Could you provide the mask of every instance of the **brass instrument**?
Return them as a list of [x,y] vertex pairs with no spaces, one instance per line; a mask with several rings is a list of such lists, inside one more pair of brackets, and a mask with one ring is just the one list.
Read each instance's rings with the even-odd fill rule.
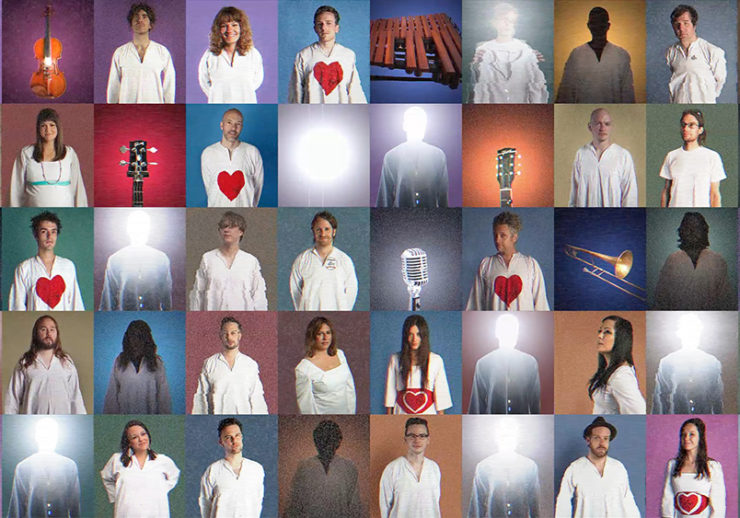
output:
[[[625,250],[618,256],[611,256],[591,251],[583,248],[570,245],[566,245],[564,251],[566,255],[581,262],[585,263],[589,267],[583,267],[583,271],[642,301],[646,301],[645,296],[632,291],[620,284],[624,284],[646,294],[646,289],[639,286],[624,279],[630,272],[633,262],[633,253],[629,250]],[[595,265],[593,259],[578,256],[579,252],[593,256],[611,264],[614,266],[614,274],[601,267]],[[615,279],[612,281],[602,276],[607,275]]]

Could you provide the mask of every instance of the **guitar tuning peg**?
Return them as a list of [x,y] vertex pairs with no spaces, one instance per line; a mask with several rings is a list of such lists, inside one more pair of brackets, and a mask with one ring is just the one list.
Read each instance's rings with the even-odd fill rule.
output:
[[119,151],[122,153],[124,153],[129,150],[128,149],[126,146],[121,146],[119,149]]
[[157,148],[152,146],[152,147],[147,150],[151,152],[151,153],[155,153],[159,150]]
[[119,165],[124,166],[126,166],[130,163],[124,160],[121,160],[119,163]]

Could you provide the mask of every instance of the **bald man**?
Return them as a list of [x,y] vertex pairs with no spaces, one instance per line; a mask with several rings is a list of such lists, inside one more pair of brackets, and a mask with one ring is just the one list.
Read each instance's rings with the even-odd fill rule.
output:
[[258,207],[264,180],[263,162],[259,151],[255,146],[239,140],[243,125],[243,116],[239,110],[232,108],[224,113],[220,126],[222,133],[222,139],[204,149],[201,156],[201,172],[208,199],[208,207]]
[[613,122],[609,112],[603,108],[598,108],[592,112],[587,126],[592,135],[592,141],[583,146],[577,151],[572,170],[569,207],[637,207],[638,193],[634,163],[630,152],[611,141]]

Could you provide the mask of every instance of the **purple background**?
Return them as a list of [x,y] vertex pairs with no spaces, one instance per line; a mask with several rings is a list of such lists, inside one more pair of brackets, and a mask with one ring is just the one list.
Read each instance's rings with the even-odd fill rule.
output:
[[[96,103],[106,103],[107,84],[112,56],[116,48],[132,40],[132,33],[126,17],[133,2],[117,0],[96,0],[95,5],[94,26],[99,29],[95,31],[94,98]],[[149,0],[148,4],[155,10],[156,22],[150,34],[150,39],[165,46],[170,52],[176,73],[176,103],[185,103],[185,51],[183,43],[185,32],[185,0]],[[92,59],[88,58],[85,63],[89,64]]]
[[213,20],[220,9],[228,5],[239,8],[248,15],[252,31],[254,47],[260,52],[263,61],[264,81],[257,91],[257,98],[259,103],[277,103],[277,0],[248,0],[226,3],[209,0],[192,0],[187,2],[186,76],[187,103],[207,103],[207,98],[201,89],[198,80],[198,64],[209,43],[208,37]]
[[707,448],[709,456],[721,463],[723,471],[726,490],[726,516],[737,516],[738,508],[738,458],[737,454],[738,442],[737,428],[738,420],[737,415],[703,415],[699,416],[677,415],[664,416],[647,416],[646,437],[650,438],[646,453],[646,516],[658,516],[660,512],[660,504],[664,485],[666,465],[669,460],[675,457],[678,450],[680,425],[687,419],[693,417],[700,417],[706,425]]
[[[425,104],[421,106],[427,115],[427,126],[424,141],[442,149],[446,155],[449,180],[449,188],[448,203],[450,207],[460,207],[462,203],[462,192],[461,175],[462,171],[461,146],[461,110],[459,104]],[[375,207],[376,203],[384,155],[394,147],[406,141],[406,135],[403,129],[403,114],[412,104],[379,104],[370,106],[370,130],[371,134],[370,155],[370,206]]]
[[58,63],[67,80],[67,91],[56,101],[39,98],[31,92],[29,85],[31,76],[39,68],[33,52],[33,46],[36,40],[44,37],[45,31],[44,11],[48,0],[30,0],[21,2],[10,0],[3,0],[3,64],[3,102],[15,102],[46,103],[53,102],[76,103],[88,103],[92,101],[93,85],[92,71],[90,67],[93,56],[93,26],[91,22],[93,10],[93,0],[67,0],[55,3],[50,23],[50,32],[52,37],[59,39],[62,44],[62,55]]

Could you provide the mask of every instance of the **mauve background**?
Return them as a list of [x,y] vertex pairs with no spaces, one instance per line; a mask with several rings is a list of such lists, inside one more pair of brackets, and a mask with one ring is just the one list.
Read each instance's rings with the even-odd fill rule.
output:
[[157,148],[157,153],[147,152],[147,161],[157,163],[148,167],[149,177],[144,178],[143,193],[144,207],[185,207],[186,148],[185,129],[185,107],[181,105],[161,105],[100,105],[95,107],[95,161],[97,192],[96,205],[100,207],[131,207],[133,178],[126,175],[128,167],[119,165],[120,160],[128,161],[130,152],[120,153],[120,146],[128,146],[131,140],[146,140],[148,149]]
[[[67,0],[53,4],[54,11],[50,20],[50,35],[62,42],[62,55],[58,62],[59,68],[66,78],[67,88],[64,94],[55,100],[43,99],[33,94],[29,87],[31,75],[38,70],[38,63],[33,52],[33,44],[45,35],[45,23],[44,12],[49,0],[30,0],[21,2],[10,0],[3,0],[2,18],[3,22],[3,75],[3,102],[8,103],[28,102],[49,104],[58,102],[71,103],[89,103],[93,101],[93,77],[90,65],[93,59],[93,27],[107,27],[106,23],[92,24],[93,8],[93,0]],[[99,31],[104,37],[105,31]]]
[[[94,207],[93,157],[93,104],[59,104],[52,107],[59,115],[63,133],[63,140],[65,145],[72,147],[77,154],[88,200],[88,206]],[[2,147],[5,151],[2,155],[2,183],[5,187],[2,192],[3,206],[10,206],[10,184],[13,166],[23,147],[34,144],[36,139],[36,121],[39,111],[44,108],[37,105],[22,105],[10,104],[3,107],[2,114],[2,127],[10,130],[2,132]]]
[[121,208],[96,208],[95,213],[95,241],[94,275],[95,305],[88,308],[95,311],[99,307],[107,261],[111,255],[130,243],[126,228],[129,215],[134,211],[145,211],[151,217],[151,228],[148,245],[165,253],[169,259],[172,278],[172,310],[185,311],[185,244],[182,238],[185,225],[185,210],[174,208],[149,209],[145,208],[129,209]]
[[[95,103],[106,103],[106,91],[112,56],[117,48],[132,40],[132,32],[127,20],[128,11],[133,3],[117,0],[95,0],[94,27],[105,29],[95,31],[95,59],[94,63],[95,91]],[[185,17],[186,9],[184,0],[154,0],[148,2],[156,14],[156,22],[150,33],[150,39],[166,47],[170,53],[176,74],[175,103],[185,103],[185,48],[183,41],[185,34]],[[88,68],[92,58],[88,58],[85,62]],[[91,25],[88,17],[85,24]]]
[[193,405],[193,397],[197,389],[198,380],[204,361],[209,357],[220,352],[222,348],[220,334],[221,320],[227,316],[234,316],[242,325],[242,338],[240,344],[240,352],[252,358],[259,366],[259,376],[264,389],[264,395],[269,413],[276,414],[278,409],[277,346],[277,312],[221,312],[207,311],[205,312],[188,312],[186,318],[187,347],[186,352],[186,394],[185,398],[187,413],[192,413]]
[[392,104],[375,104],[370,106],[370,197],[369,204],[372,208],[376,204],[384,157],[388,151],[406,141],[406,134],[403,129],[404,112],[413,106],[420,106],[427,114],[427,124],[424,142],[439,148],[445,153],[446,157],[449,181],[448,206],[459,207],[462,203],[462,191],[461,124],[461,115],[460,104],[434,104],[414,105]]
[[315,316],[322,316],[330,320],[334,328],[337,347],[344,352],[355,383],[356,401],[356,414],[370,414],[369,400],[370,376],[370,312],[311,312],[301,311],[299,312],[280,312],[278,319],[278,338],[279,370],[278,374],[279,396],[279,411],[281,415],[300,415],[296,400],[294,369],[305,356],[305,335],[308,324]]
[[253,44],[262,57],[264,76],[263,84],[256,91],[258,103],[277,103],[277,59],[278,31],[277,0],[259,0],[223,2],[216,2],[212,0],[188,0],[186,7],[186,21],[187,25],[186,40],[186,103],[207,103],[207,98],[200,87],[198,79],[198,65],[204,52],[208,48],[211,26],[215,17],[221,8],[231,6],[241,9],[248,16],[253,38]]
[[647,416],[646,436],[651,438],[650,447],[646,449],[646,516],[659,516],[667,464],[670,459],[675,458],[678,450],[680,429],[683,422],[691,417],[700,417],[706,424],[707,454],[722,465],[726,494],[726,516],[737,516],[738,510],[738,435],[737,430],[738,420],[736,415],[704,415],[700,416],[682,415],[668,415],[664,416]]
[[[519,322],[519,338],[516,345],[516,349],[531,355],[537,360],[540,379],[540,414],[553,414],[553,329],[553,312],[522,311],[514,313]],[[498,320],[505,312],[475,311],[462,312],[463,334],[462,359],[463,363],[463,394],[462,407],[466,414],[469,407],[476,362],[490,352],[499,348],[499,344],[496,338],[496,325]]]

